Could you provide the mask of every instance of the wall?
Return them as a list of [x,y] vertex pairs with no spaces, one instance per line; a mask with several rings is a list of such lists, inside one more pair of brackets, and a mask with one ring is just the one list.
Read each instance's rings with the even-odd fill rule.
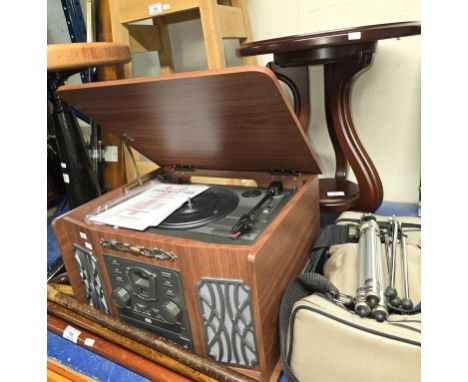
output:
[[[421,168],[420,153],[420,35],[399,39],[380,41],[370,69],[364,72],[356,79],[352,92],[352,114],[357,132],[381,176],[384,188],[385,201],[417,202]],[[258,40],[362,25],[401,21],[421,20],[419,0],[249,0],[248,5],[254,39]],[[202,31],[199,21],[193,20],[171,26],[170,31],[176,71],[187,71],[207,68],[204,52]],[[321,67],[310,67],[312,116],[309,128],[309,136],[322,162],[324,172],[323,176],[331,176],[334,172],[334,158],[326,127],[323,109],[323,73]],[[155,53],[133,54],[134,76],[153,75],[159,74],[158,60]],[[233,53],[238,42],[226,41],[229,48],[228,62],[231,67],[240,63]],[[270,55],[258,57],[258,64],[263,65],[272,59]],[[53,42],[59,42],[48,28],[48,38],[52,37]],[[48,4],[56,3],[60,4],[59,0],[48,0]],[[61,22],[51,19],[48,24]],[[352,173],[349,179],[355,179]]]
[[[414,202],[418,201],[418,191],[420,174],[420,35],[396,40],[386,40],[379,42],[371,67],[356,79],[352,93],[352,114],[357,132],[381,176],[384,188],[384,200]],[[255,0],[248,3],[254,38],[258,40],[362,25],[401,21],[420,20],[420,5],[418,0],[363,0],[359,1],[323,0],[298,0],[292,1],[270,0]],[[334,174],[334,158],[327,132],[323,104],[323,72],[321,67],[310,67],[312,117],[308,133],[322,161],[325,176]],[[258,64],[266,64],[272,57],[259,57]]]

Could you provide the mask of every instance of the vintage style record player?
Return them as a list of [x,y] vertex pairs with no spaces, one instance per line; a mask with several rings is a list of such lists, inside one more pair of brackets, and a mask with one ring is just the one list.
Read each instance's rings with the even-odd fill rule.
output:
[[[302,270],[308,259],[308,250],[319,231],[318,161],[274,74],[268,69],[256,65],[224,69],[78,85],[64,86],[57,91],[63,99],[109,131],[128,140],[134,147],[161,167],[143,179],[114,190],[67,213],[54,221],[54,230],[76,298],[121,319],[159,334],[197,353],[213,359],[258,380],[266,381],[279,375],[278,318],[280,299],[289,281]],[[159,225],[142,231],[91,222],[89,218],[99,211],[134,196],[151,181],[166,184],[194,184],[213,179],[209,189],[189,200]],[[216,184],[216,178],[237,179],[236,185]]]

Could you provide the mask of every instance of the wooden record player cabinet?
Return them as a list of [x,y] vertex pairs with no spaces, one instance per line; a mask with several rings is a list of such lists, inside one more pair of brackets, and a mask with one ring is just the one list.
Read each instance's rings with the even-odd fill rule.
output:
[[[280,299],[289,281],[302,270],[308,260],[308,251],[319,230],[318,160],[274,75],[269,69],[256,66],[245,66],[235,68],[69,86],[59,88],[59,95],[67,102],[118,136],[126,135],[136,149],[160,165],[159,172],[166,172],[173,180],[187,182],[194,176],[252,179],[264,189],[274,180],[281,180],[285,188],[296,189],[294,194],[254,243],[249,245],[209,243],[165,235],[87,223],[86,216],[105,204],[124,195],[126,187],[118,188],[57,218],[53,224],[60,250],[76,297],[83,302],[89,302],[94,293],[94,305],[119,318],[119,310],[113,301],[117,295],[112,286],[109,254],[115,262],[132,262],[144,267],[172,270],[178,274],[180,287],[172,301],[161,301],[161,306],[180,321],[187,317],[194,352],[211,357],[259,381],[275,380],[279,373],[278,319]],[[215,299],[229,311],[238,309],[236,318],[248,311],[247,318],[237,321],[240,333],[251,325],[245,354],[238,354],[225,343],[209,349],[217,339],[213,327],[203,314],[201,291],[205,283],[217,282],[207,289],[221,291]],[[174,254],[177,258],[164,260],[139,255],[137,246]],[[77,248],[89,254],[93,264],[87,274],[76,259]],[[133,246],[131,251],[105,247],[101,244],[112,241]],[[233,300],[246,296],[250,299],[247,305],[231,306],[232,301],[221,301],[224,297]],[[236,341],[232,323],[223,327],[224,334]],[[228,296],[226,284],[233,284],[240,294]],[[222,318],[219,309],[210,319],[215,321]],[[160,272],[154,277],[160,278],[172,272]],[[129,299],[124,290],[117,298]]]

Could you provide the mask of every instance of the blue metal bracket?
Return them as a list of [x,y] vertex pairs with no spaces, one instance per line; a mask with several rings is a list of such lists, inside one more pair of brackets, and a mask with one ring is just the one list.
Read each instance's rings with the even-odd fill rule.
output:
[[[80,1],[78,0],[61,0],[62,7],[69,32],[71,43],[80,42],[87,42],[87,34],[86,25],[81,8]],[[70,107],[70,111],[74,113],[77,117],[86,122],[90,123],[89,118],[84,115],[80,112],[72,107]],[[86,69],[80,72],[80,76],[83,83],[90,82],[89,74],[89,70]]]
[[[65,18],[69,32],[70,38],[72,43],[79,42],[87,42],[87,35],[86,26],[80,4],[79,0],[61,0],[62,6],[64,12]],[[89,74],[88,70],[83,70],[80,74],[82,82],[89,82]]]

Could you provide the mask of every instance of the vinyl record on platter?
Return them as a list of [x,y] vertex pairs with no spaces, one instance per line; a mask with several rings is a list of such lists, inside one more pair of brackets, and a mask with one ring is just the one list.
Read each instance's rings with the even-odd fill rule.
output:
[[171,229],[189,229],[199,227],[223,217],[227,215],[234,210],[238,206],[239,198],[235,193],[228,189],[220,187],[212,187],[191,199],[191,201],[186,203],[158,225],[158,228]]

